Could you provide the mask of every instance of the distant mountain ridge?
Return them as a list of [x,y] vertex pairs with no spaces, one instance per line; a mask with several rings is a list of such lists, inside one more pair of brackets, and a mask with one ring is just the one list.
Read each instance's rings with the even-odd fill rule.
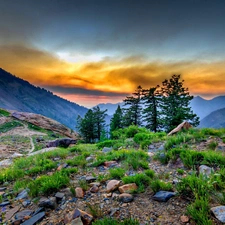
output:
[[202,128],[206,128],[204,127],[211,128],[225,128],[225,108],[221,109],[215,111],[211,113],[203,119],[201,121],[199,127]]
[[47,117],[51,118],[67,126],[72,129],[75,129],[76,123],[76,117],[79,115],[83,117],[88,109],[75,103],[69,101],[55,95],[49,91],[39,87],[36,87],[28,82],[13,75],[0,68],[0,108],[20,111],[25,112],[30,112],[43,115]]

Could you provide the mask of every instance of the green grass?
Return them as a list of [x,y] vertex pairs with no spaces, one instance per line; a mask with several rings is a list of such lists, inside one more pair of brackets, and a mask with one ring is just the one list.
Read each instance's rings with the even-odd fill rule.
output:
[[17,127],[21,126],[23,125],[19,122],[15,120],[12,121],[8,122],[7,122],[0,125],[0,132],[4,133],[8,131]]
[[110,169],[109,171],[110,177],[116,179],[120,179],[124,176],[125,172],[125,170],[121,168],[117,168],[113,169]]
[[10,116],[10,113],[9,112],[5,110],[0,108],[0,116],[5,116],[6,117]]
[[167,183],[162,181],[158,179],[154,179],[156,180],[152,180],[150,184],[150,187],[154,193],[155,193],[159,191],[172,191],[173,189],[172,185],[171,183]]

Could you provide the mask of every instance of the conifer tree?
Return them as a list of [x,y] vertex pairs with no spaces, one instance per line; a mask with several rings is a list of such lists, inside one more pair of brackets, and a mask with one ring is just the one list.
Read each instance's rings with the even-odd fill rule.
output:
[[88,143],[92,143],[98,140],[100,140],[102,133],[104,132],[105,120],[106,113],[104,113],[108,110],[101,111],[99,107],[98,106],[91,109],[89,109],[85,115],[84,118],[78,117],[77,121],[78,127],[77,125],[78,131],[84,139],[84,141]]
[[124,127],[122,126],[123,120],[123,113],[121,108],[119,104],[118,106],[110,121],[110,132],[111,134],[114,130]]
[[172,130],[173,129],[185,120],[189,121],[193,126],[197,126],[199,123],[199,116],[198,118],[196,114],[194,114],[189,105],[191,100],[194,98],[190,95],[188,91],[188,88],[183,87],[183,84],[184,80],[180,81],[180,75],[172,75],[172,77],[168,80],[163,81],[162,84],[161,90],[162,100],[161,110],[162,114],[162,119],[164,127],[167,132]]
[[123,110],[125,111],[124,118],[124,122],[125,126],[133,125],[137,125],[137,126],[141,125],[141,111],[142,107],[141,106],[142,88],[141,86],[138,86],[136,91],[133,94],[133,96],[129,96],[124,99],[125,105],[127,105],[130,107]]
[[160,94],[158,90],[159,86],[157,85],[158,86],[145,90],[143,90],[143,99],[145,106],[145,107],[143,110],[143,121],[147,122],[146,123],[146,128],[150,129],[150,130],[155,132],[159,131],[161,126],[160,117],[159,106],[161,98]]

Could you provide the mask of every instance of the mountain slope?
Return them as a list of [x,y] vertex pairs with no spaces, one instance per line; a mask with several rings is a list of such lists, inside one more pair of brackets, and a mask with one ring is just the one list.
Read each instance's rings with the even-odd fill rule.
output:
[[200,122],[200,123],[199,127],[204,128],[202,127],[215,128],[223,128],[221,127],[225,128],[225,108],[221,109],[215,111],[211,113],[203,119]]
[[33,86],[28,82],[14,76],[0,68],[0,107],[8,109],[26,112],[30,112],[43,115],[47,117],[51,118],[75,130],[76,122],[76,117],[79,115],[84,116],[88,109],[84,107],[61,98],[42,88]]
[[220,109],[225,108],[225,96],[219,96],[214,98],[210,100],[207,100],[202,98],[198,96],[191,101],[191,104],[190,104],[194,112],[202,119],[214,111]]

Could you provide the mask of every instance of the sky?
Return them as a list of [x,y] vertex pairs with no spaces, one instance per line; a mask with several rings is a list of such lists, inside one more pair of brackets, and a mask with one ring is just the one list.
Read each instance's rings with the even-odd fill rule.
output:
[[184,86],[189,88],[190,93],[195,96],[199,95],[207,99],[220,95],[225,95],[225,0],[219,0],[74,0],[0,0],[0,67],[17,76],[37,86],[43,87],[62,97],[87,107],[91,107],[101,103],[113,103],[120,102],[140,85],[144,88],[150,88],[162,83],[165,79],[169,79],[174,74],[180,74],[184,82]]

